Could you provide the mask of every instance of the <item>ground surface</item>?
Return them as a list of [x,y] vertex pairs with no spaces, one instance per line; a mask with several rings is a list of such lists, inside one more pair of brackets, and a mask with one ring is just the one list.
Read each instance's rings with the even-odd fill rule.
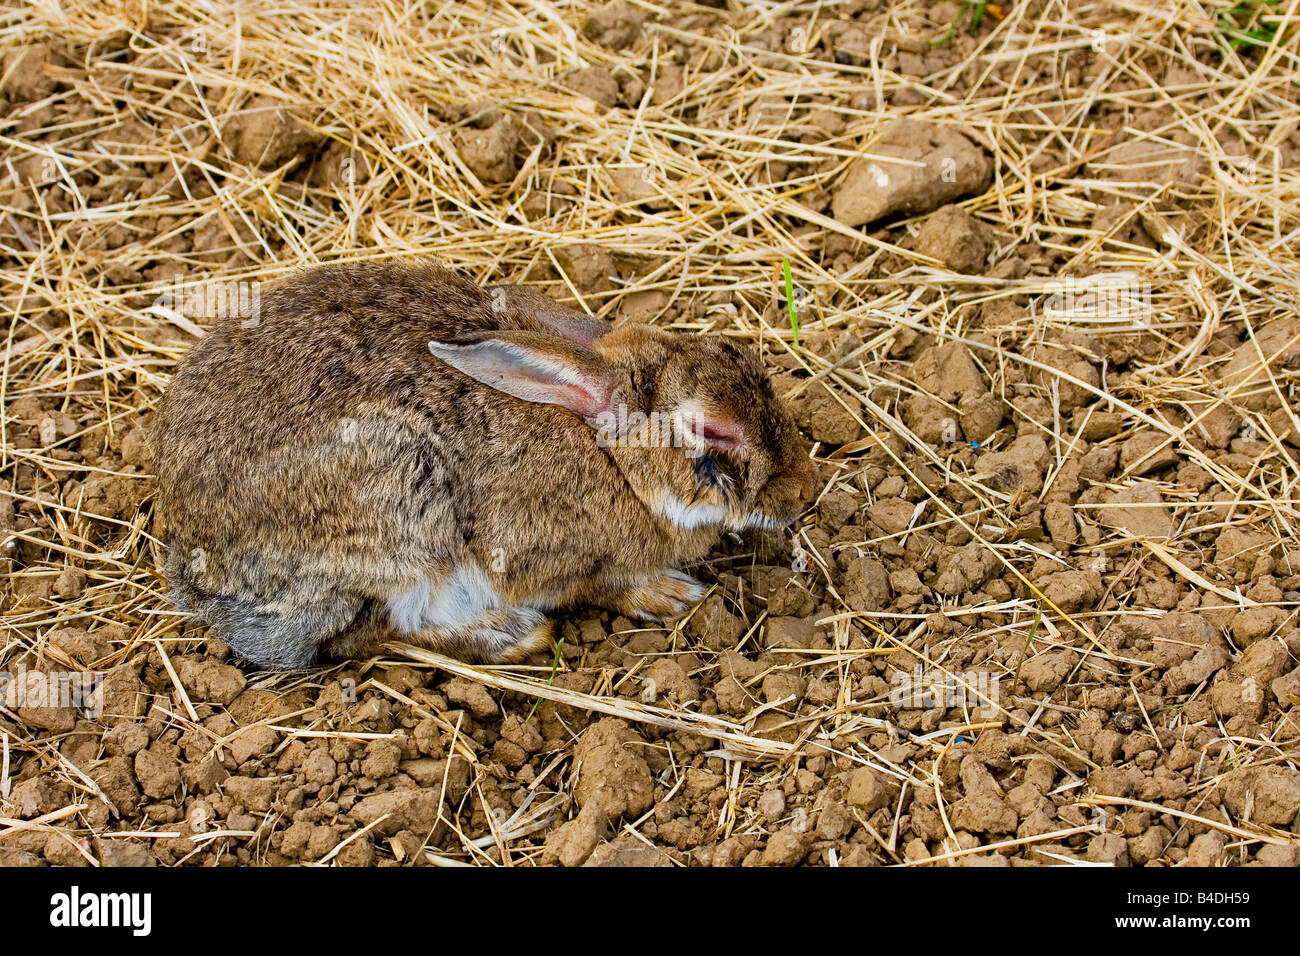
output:
[[[1300,328],[1296,320],[1300,171],[1294,18],[1271,40],[1233,50],[1211,3],[990,3],[973,35],[955,2],[692,5],[295,3],[9,5],[0,16],[0,251],[5,313],[0,529],[6,541],[0,663],[9,673],[104,672],[103,712],[0,701],[0,863],[11,864],[887,864],[1296,864],[1300,859],[1300,545],[1295,542]],[[201,300],[159,296],[179,280],[270,281],[307,262],[427,254],[487,280],[532,281],[599,314],[741,337],[760,349],[815,445],[824,486],[794,534],[726,542],[696,573],[716,588],[678,628],[661,631],[581,610],[565,619],[560,658],[489,670],[402,656],[290,675],[247,673],[166,603],[152,531],[146,425],[174,364],[208,319]],[[796,345],[778,275],[789,258],[800,327]]]

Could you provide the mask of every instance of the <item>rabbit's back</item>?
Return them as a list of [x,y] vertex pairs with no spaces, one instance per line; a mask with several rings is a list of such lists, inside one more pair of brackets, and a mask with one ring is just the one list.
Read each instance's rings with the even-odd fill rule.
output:
[[162,445],[194,441],[232,443],[237,450],[265,442],[282,442],[314,419],[341,417],[369,400],[417,401],[430,372],[426,344],[430,339],[489,329],[511,317],[493,310],[490,296],[469,282],[435,266],[384,263],[335,266],[313,270],[264,292],[252,317],[227,317],[193,348],[162,401],[157,439]]
[[264,293],[256,320],[229,319],[214,328],[186,359],[161,403],[154,437],[159,489],[159,511],[169,552],[168,578],[189,606],[212,594],[292,593],[322,579],[365,581],[366,592],[380,597],[461,556],[472,539],[501,541],[509,534],[521,474],[529,475],[539,500],[566,522],[581,505],[576,496],[615,479],[605,458],[591,455],[592,435],[586,426],[558,407],[525,406],[447,368],[428,353],[428,341],[505,327],[531,329],[529,314],[495,301],[492,293],[437,267],[386,263],[320,268]]

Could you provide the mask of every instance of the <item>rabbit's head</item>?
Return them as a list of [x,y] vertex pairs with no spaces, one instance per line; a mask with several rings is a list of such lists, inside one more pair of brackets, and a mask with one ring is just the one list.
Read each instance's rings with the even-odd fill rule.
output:
[[814,492],[818,474],[786,405],[778,398],[756,355],[743,346],[720,337],[673,334],[643,324],[629,323],[594,338],[590,329],[548,324],[552,332],[515,331],[483,332],[428,344],[433,354],[468,376],[524,401],[562,406],[587,422],[598,446],[616,462],[636,496],[678,530],[781,528],[795,519]]

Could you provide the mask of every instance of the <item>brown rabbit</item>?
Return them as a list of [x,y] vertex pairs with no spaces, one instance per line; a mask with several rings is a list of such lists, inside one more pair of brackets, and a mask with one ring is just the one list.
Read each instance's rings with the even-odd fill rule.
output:
[[241,656],[262,667],[301,667],[319,657],[367,654],[394,637],[465,658],[496,662],[523,656],[550,638],[546,611],[586,602],[646,620],[678,616],[704,593],[676,564],[703,556],[725,530],[792,522],[815,489],[816,470],[790,416],[750,351],[723,339],[672,334],[633,322],[615,329],[523,287],[480,287],[437,266],[386,262],[325,267],[301,274],[262,295],[258,317],[221,321],[187,356],[161,404],[154,440],[167,576],[177,605],[202,619]]

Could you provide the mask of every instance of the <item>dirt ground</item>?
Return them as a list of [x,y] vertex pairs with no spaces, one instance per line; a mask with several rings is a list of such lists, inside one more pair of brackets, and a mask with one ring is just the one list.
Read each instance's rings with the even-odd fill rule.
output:
[[[428,4],[244,3],[220,16],[171,2],[4,7],[0,102],[0,255],[5,323],[0,518],[0,669],[25,681],[68,672],[103,675],[99,710],[0,695],[0,865],[1056,865],[1300,865],[1300,545],[1297,541],[1300,149],[1295,20],[1244,46],[1212,3],[988,3],[972,32],[970,5],[849,0],[841,4]],[[676,628],[656,629],[587,609],[563,617],[560,651],[511,667],[476,668],[413,652],[302,673],[253,673],[167,603],[152,526],[147,426],[172,368],[211,316],[168,289],[209,279],[270,282],[303,264],[384,255],[428,255],[486,280],[529,282],[597,314],[743,338],[760,351],[814,446],[823,485],[793,531],[728,539],[694,572],[713,590]]]

